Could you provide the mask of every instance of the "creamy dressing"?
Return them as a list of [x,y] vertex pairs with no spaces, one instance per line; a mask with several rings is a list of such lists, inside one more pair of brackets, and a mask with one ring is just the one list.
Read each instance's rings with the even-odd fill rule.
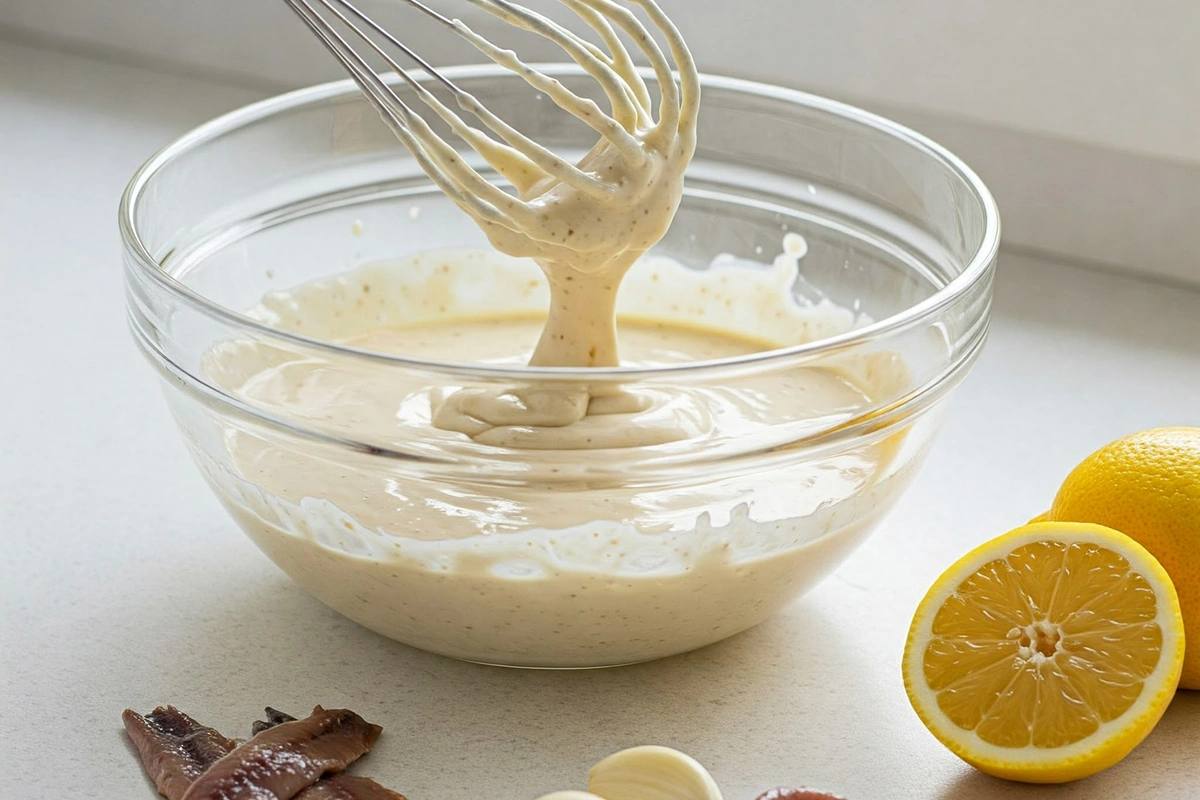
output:
[[[695,465],[666,483],[644,484],[643,465],[651,458],[683,455],[689,464],[753,441],[786,441],[834,427],[885,396],[894,396],[908,378],[902,362],[891,353],[839,358],[693,386],[672,382],[625,387],[646,406],[563,427],[493,426],[499,444],[430,425],[441,395],[480,387],[442,385],[417,368],[386,368],[354,357],[332,358],[236,339],[212,348],[204,368],[220,385],[259,408],[318,431],[378,448],[462,460],[457,479],[441,479],[417,464],[285,436],[228,418],[220,424],[236,474],[210,463],[206,472],[224,501],[261,549],[317,597],[373,630],[428,650],[490,663],[577,666],[644,660],[697,647],[755,625],[825,573],[855,545],[905,478],[888,470],[897,442],[893,439],[821,460],[721,476]],[[408,357],[518,366],[533,346],[548,297],[537,264],[487,251],[449,251],[367,266],[266,297],[250,314],[278,328]],[[619,303],[621,344],[627,363],[666,365],[730,357],[836,335],[871,321],[822,299],[803,301],[792,294],[803,244],[794,239],[771,267],[726,260],[699,271],[663,258],[644,258],[631,269]],[[657,430],[685,436],[652,447],[628,446]],[[573,445],[603,456],[586,462],[571,456]],[[609,438],[605,441],[571,442],[570,436]]]
[[[788,422],[814,431],[848,418],[869,402],[863,391],[831,368],[808,368],[771,376],[740,379],[723,385],[641,390],[627,395],[638,400],[637,408],[607,409],[566,427],[539,427],[534,405],[513,411],[518,423],[493,426],[475,440],[481,444],[520,451],[528,485],[507,487],[500,499],[493,492],[461,485],[440,490],[409,483],[370,493],[357,479],[345,493],[336,488],[345,480],[345,463],[325,460],[297,461],[296,454],[265,439],[237,438],[235,451],[243,472],[262,488],[283,498],[325,497],[364,527],[416,539],[464,539],[487,533],[521,532],[528,524],[549,530],[589,525],[599,519],[637,523],[642,530],[664,530],[694,523],[694,519],[675,520],[671,512],[692,510],[697,500],[694,494],[658,500],[649,508],[639,487],[606,486],[601,491],[550,491],[543,482],[554,481],[553,470],[563,470],[563,449],[613,449],[610,465],[628,464],[632,475],[647,440],[670,442],[681,436],[694,441],[698,450],[715,440],[766,434],[772,425]],[[245,398],[286,418],[351,437],[368,431],[375,446],[402,451],[411,440],[430,442],[431,419],[443,393],[475,394],[457,387],[434,388],[420,374],[381,375],[379,370],[359,363],[289,359],[251,375],[238,391]],[[476,342],[495,353],[519,354],[537,334],[539,319],[519,318],[453,322],[416,328],[374,332],[345,341],[359,347],[432,359],[475,351]],[[660,325],[632,323],[623,327],[621,339],[635,364],[664,365],[706,354],[730,357],[758,350],[750,342],[699,330]],[[455,513],[426,527],[414,524],[413,514],[452,506]],[[487,510],[496,503],[527,508],[514,520]],[[453,446],[458,434],[440,433],[448,449]],[[498,406],[508,394],[501,390],[489,390]],[[791,397],[785,405],[769,400],[780,393]],[[493,364],[513,360],[501,355]]]

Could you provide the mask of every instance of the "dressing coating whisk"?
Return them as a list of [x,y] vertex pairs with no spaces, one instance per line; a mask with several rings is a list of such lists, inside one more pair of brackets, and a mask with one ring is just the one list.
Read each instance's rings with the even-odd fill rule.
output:
[[[480,100],[445,77],[424,58],[348,0],[285,0],[348,72],[434,184],[479,224],[497,249],[510,254],[563,263],[588,274],[625,269],[663,235],[678,202],[683,169],[694,154],[699,83],[695,65],[675,26],[653,0],[558,0],[598,36],[603,48],[542,14],[508,0],[466,0],[497,19],[553,42],[598,83],[611,108],[608,112],[474,31],[460,20],[447,17],[418,0],[400,0],[473,45],[482,55],[513,73],[598,134],[599,142],[576,164],[570,163],[491,113]],[[366,55],[372,53],[398,75],[422,103],[515,188],[515,196],[484,178],[413,107],[369,64]],[[618,31],[628,37],[649,62],[661,95],[656,115],[649,91]],[[415,65],[449,91],[459,111],[442,102],[411,72]],[[628,6],[638,7],[667,44],[671,62],[642,20]],[[477,120],[482,128],[468,125],[460,111]],[[412,64],[405,68],[392,53],[399,53]]]

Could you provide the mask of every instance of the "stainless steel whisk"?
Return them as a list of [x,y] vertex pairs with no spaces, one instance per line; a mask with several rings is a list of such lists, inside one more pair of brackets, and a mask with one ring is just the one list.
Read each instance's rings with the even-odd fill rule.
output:
[[[490,60],[512,72],[599,134],[598,146],[575,165],[517,131],[428,63],[424,58],[348,0],[285,0],[350,74],[432,181],[496,241],[501,236],[511,254],[522,249],[520,239],[538,238],[543,256],[546,239],[540,224],[549,194],[608,213],[623,208],[626,213],[648,199],[648,192],[631,191],[607,178],[613,171],[598,168],[605,159],[618,158],[633,172],[648,159],[647,144],[682,148],[682,164],[686,164],[695,148],[694,116],[699,97],[699,82],[695,65],[676,28],[653,0],[558,0],[599,36],[603,49],[544,15],[509,0],[466,0],[499,20],[552,41],[599,84],[610,106],[610,113],[520,59],[513,51],[496,46],[458,19],[451,19],[418,0],[400,0],[460,36]],[[516,189],[515,196],[479,175],[369,63],[363,52],[374,53],[407,83],[413,94]],[[474,117],[490,134],[468,124],[459,113],[441,101],[391,53],[398,52],[449,90],[459,109]],[[648,61],[661,92],[656,116],[647,86],[617,31],[624,32]],[[666,39],[670,62],[649,29],[627,5],[641,8],[653,27]]]

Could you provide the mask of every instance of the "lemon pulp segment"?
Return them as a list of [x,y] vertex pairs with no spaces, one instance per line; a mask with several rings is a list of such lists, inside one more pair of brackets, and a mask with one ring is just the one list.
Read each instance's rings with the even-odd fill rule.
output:
[[939,708],[958,726],[975,732],[982,740],[1003,747],[1058,747],[1081,740],[1129,710],[1160,658],[1163,634],[1158,624],[1156,594],[1144,576],[1131,571],[1126,558],[1094,544],[1039,541],[1018,548],[1006,557],[990,561],[968,578],[937,612],[923,658],[926,681],[937,694]]

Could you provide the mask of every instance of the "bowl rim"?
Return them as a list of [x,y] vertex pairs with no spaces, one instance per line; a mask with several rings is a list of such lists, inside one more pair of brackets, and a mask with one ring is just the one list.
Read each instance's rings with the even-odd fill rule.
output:
[[[225,324],[310,350],[377,363],[381,366],[478,379],[535,380],[600,381],[704,378],[730,370],[767,369],[792,361],[827,357],[924,324],[987,279],[996,263],[1000,239],[1000,218],[997,204],[981,178],[956,155],[924,135],[884,117],[845,103],[812,94],[761,82],[702,73],[700,87],[727,90],[800,105],[873,128],[923,152],[960,175],[984,210],[984,231],[978,248],[961,272],[927,298],[895,314],[840,334],[801,344],[726,358],[659,366],[579,367],[498,366],[422,359],[361,349],[279,328],[207,299],[162,268],[142,241],[135,217],[146,185],[177,156],[223,134],[292,109],[358,93],[358,86],[350,79],[327,82],[279,94],[233,110],[193,128],[155,153],[133,174],[120,199],[118,221],[123,244],[136,272],[193,308]],[[449,80],[509,76],[513,73],[492,63],[448,67],[438,71]],[[553,77],[585,76],[584,70],[574,63],[542,63],[531,65]],[[647,67],[638,70],[651,81],[655,76]],[[428,75],[414,70],[417,80],[432,80]],[[952,362],[964,357],[960,351]]]

